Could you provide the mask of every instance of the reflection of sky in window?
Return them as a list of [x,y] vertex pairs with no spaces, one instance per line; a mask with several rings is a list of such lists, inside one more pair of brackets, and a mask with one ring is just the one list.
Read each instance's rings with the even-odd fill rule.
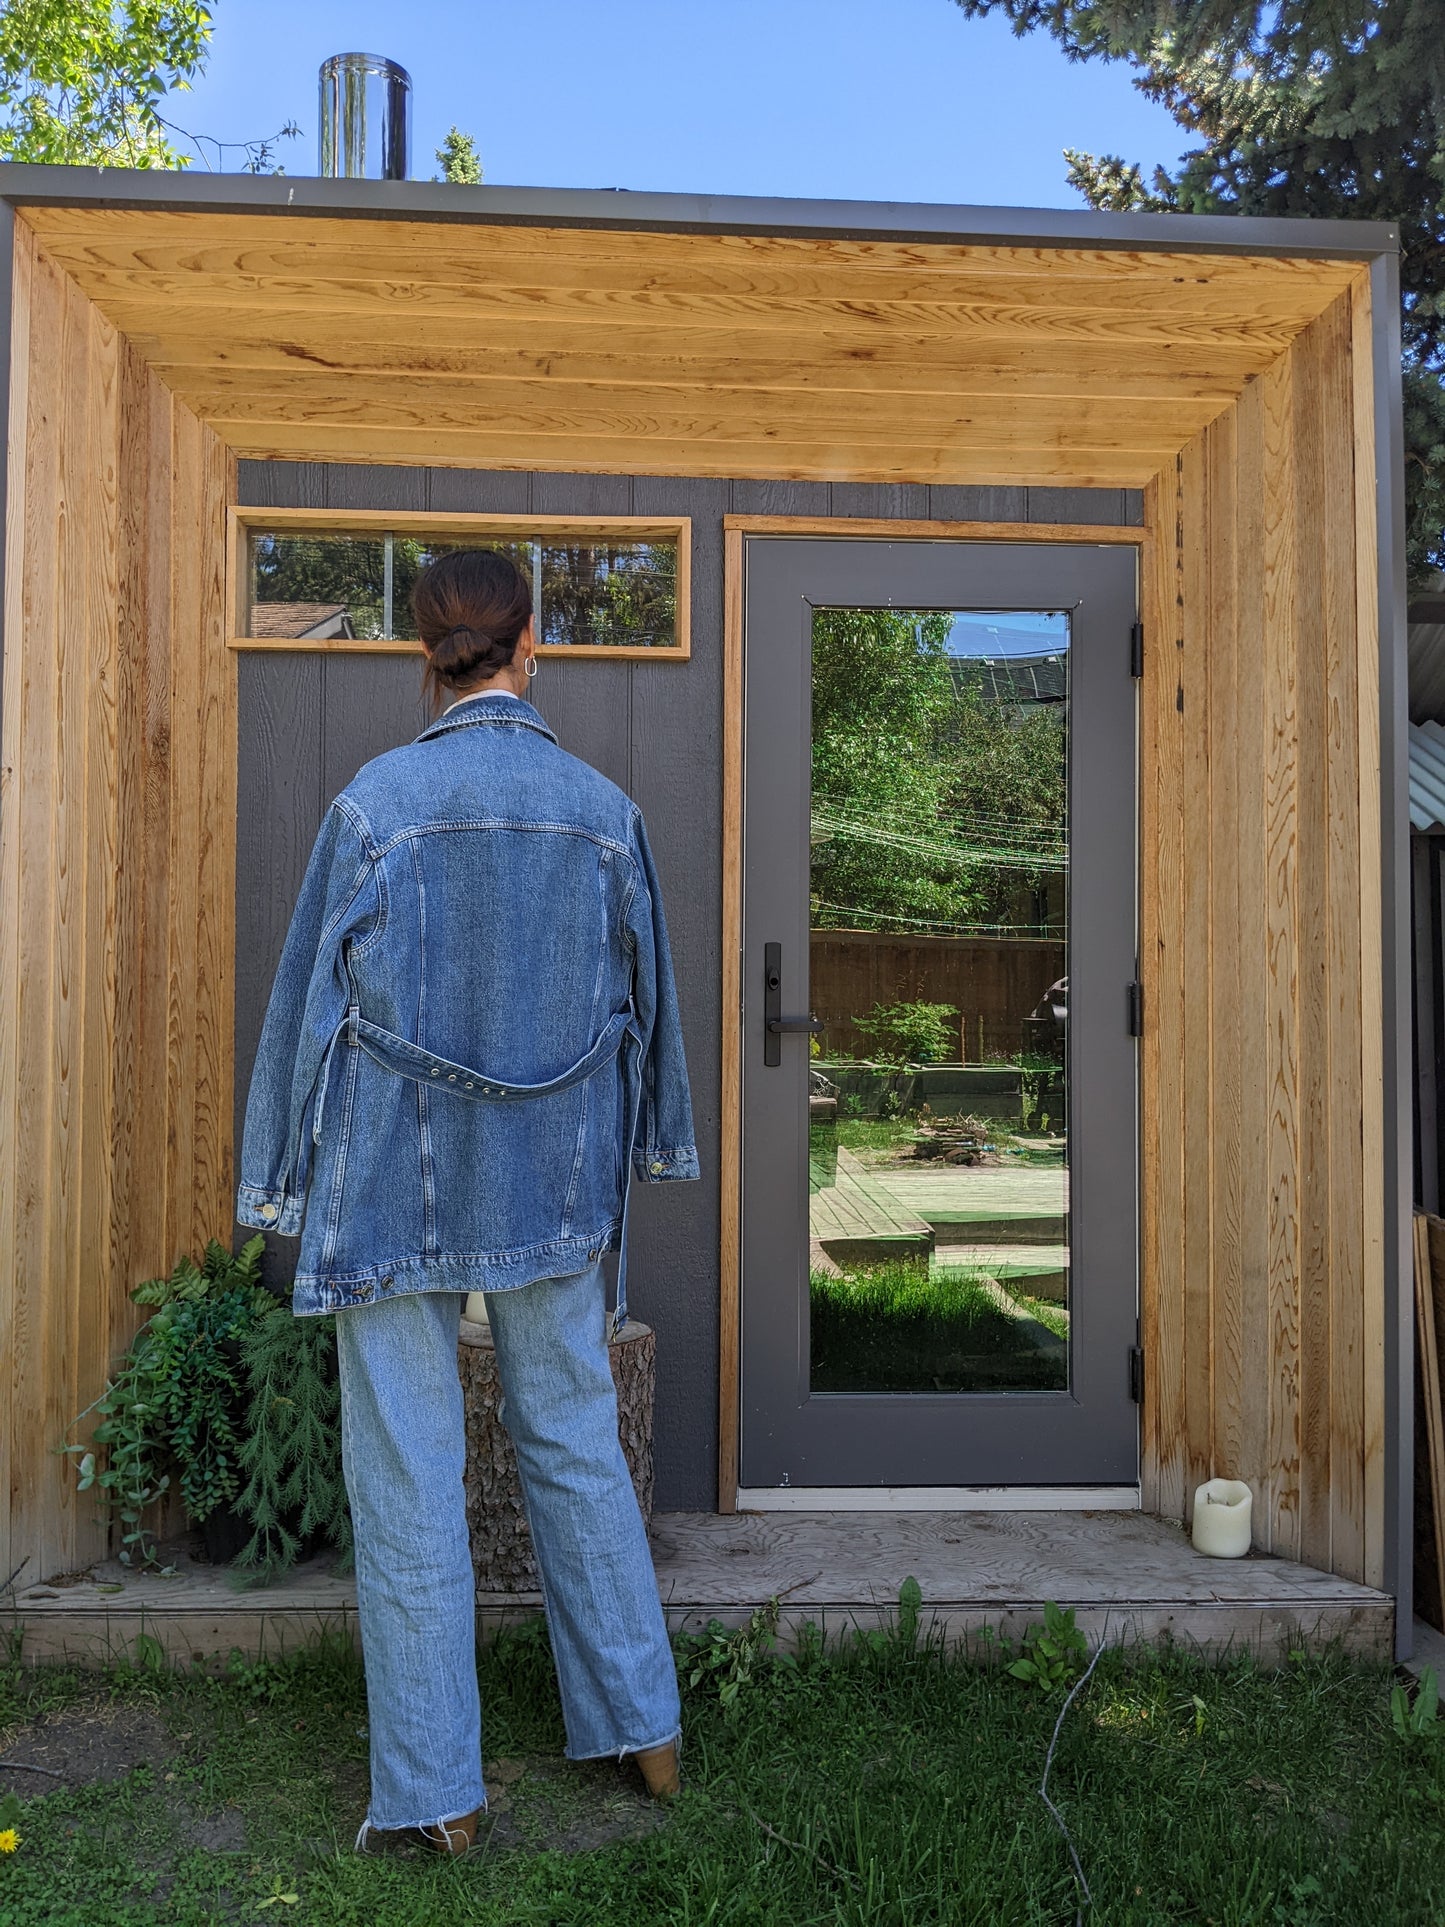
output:
[[1037,658],[1067,651],[1069,644],[1069,616],[1064,612],[1013,611],[966,611],[954,613],[946,647],[951,657],[1002,660],[1013,658]]

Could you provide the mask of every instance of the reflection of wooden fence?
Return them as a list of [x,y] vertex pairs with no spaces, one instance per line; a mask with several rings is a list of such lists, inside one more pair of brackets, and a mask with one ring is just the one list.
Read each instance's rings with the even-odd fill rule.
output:
[[958,1044],[953,1054],[967,1061],[1013,1056],[1024,1045],[1023,1024],[1050,985],[1065,974],[1065,947],[1062,941],[1006,938],[905,936],[846,930],[813,931],[810,942],[810,1008],[823,1024],[822,1047],[829,1056],[869,1055],[870,1043],[855,1027],[853,1017],[869,1015],[876,1004],[919,1001],[951,1004],[960,1012]]

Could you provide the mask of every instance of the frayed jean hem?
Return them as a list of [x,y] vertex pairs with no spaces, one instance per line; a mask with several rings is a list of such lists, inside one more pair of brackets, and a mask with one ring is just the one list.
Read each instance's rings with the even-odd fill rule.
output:
[[354,1845],[354,1851],[361,1852],[369,1832],[384,1833],[418,1830],[428,1827],[444,1829],[458,1821],[475,1813],[485,1813],[488,1808],[484,1792],[479,1802],[455,1812],[422,1821],[393,1823],[383,1827],[374,1821],[369,1814],[364,1818],[358,1831]]
[[620,1761],[627,1756],[670,1744],[676,1744],[681,1753],[681,1727],[676,1728],[660,1738],[587,1753],[573,1752],[568,1746],[564,1755],[569,1761],[580,1762],[599,1759],[616,1759]]

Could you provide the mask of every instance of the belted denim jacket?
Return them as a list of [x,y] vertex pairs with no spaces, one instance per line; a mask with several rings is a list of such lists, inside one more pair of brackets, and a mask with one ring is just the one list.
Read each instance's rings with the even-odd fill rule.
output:
[[622,1239],[628,1173],[650,1183],[699,1177],[679,1016],[662,902],[640,810],[617,786],[566,752],[530,703],[495,692],[463,700],[408,744],[368,762],[329,807],[312,851],[268,1003],[247,1102],[236,1214],[243,1224],[301,1237],[292,1308],[303,1316],[419,1290],[500,1290],[582,1271]]

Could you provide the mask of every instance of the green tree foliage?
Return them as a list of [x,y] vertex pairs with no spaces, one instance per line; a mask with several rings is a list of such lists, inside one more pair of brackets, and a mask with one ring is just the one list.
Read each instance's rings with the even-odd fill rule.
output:
[[1002,12],[1020,34],[1041,28],[1054,35],[1071,58],[1123,59],[1138,69],[1135,86],[1167,108],[1200,145],[1186,153],[1175,173],[1157,168],[1147,185],[1139,167],[1118,157],[1065,150],[1072,182],[1096,208],[1356,218],[1396,222],[1401,226],[1408,554],[1413,582],[1445,566],[1445,88],[1445,18],[1439,0],[1281,0],[1280,4],[1226,5],[1223,0],[956,0],[969,17]]
[[1058,864],[1066,794],[1063,719],[1058,708],[1025,709],[993,699],[977,665],[948,654],[949,614],[825,609],[813,621],[812,920],[814,927],[963,927],[1005,918],[1017,890]]
[[435,157],[442,171],[435,179],[462,184],[480,184],[483,180],[483,168],[474,138],[453,126],[435,152]]
[[5,0],[0,23],[0,159],[37,162],[155,168],[184,167],[188,160],[171,145],[158,107],[168,92],[185,89],[204,61],[211,32],[211,10],[196,0]]

